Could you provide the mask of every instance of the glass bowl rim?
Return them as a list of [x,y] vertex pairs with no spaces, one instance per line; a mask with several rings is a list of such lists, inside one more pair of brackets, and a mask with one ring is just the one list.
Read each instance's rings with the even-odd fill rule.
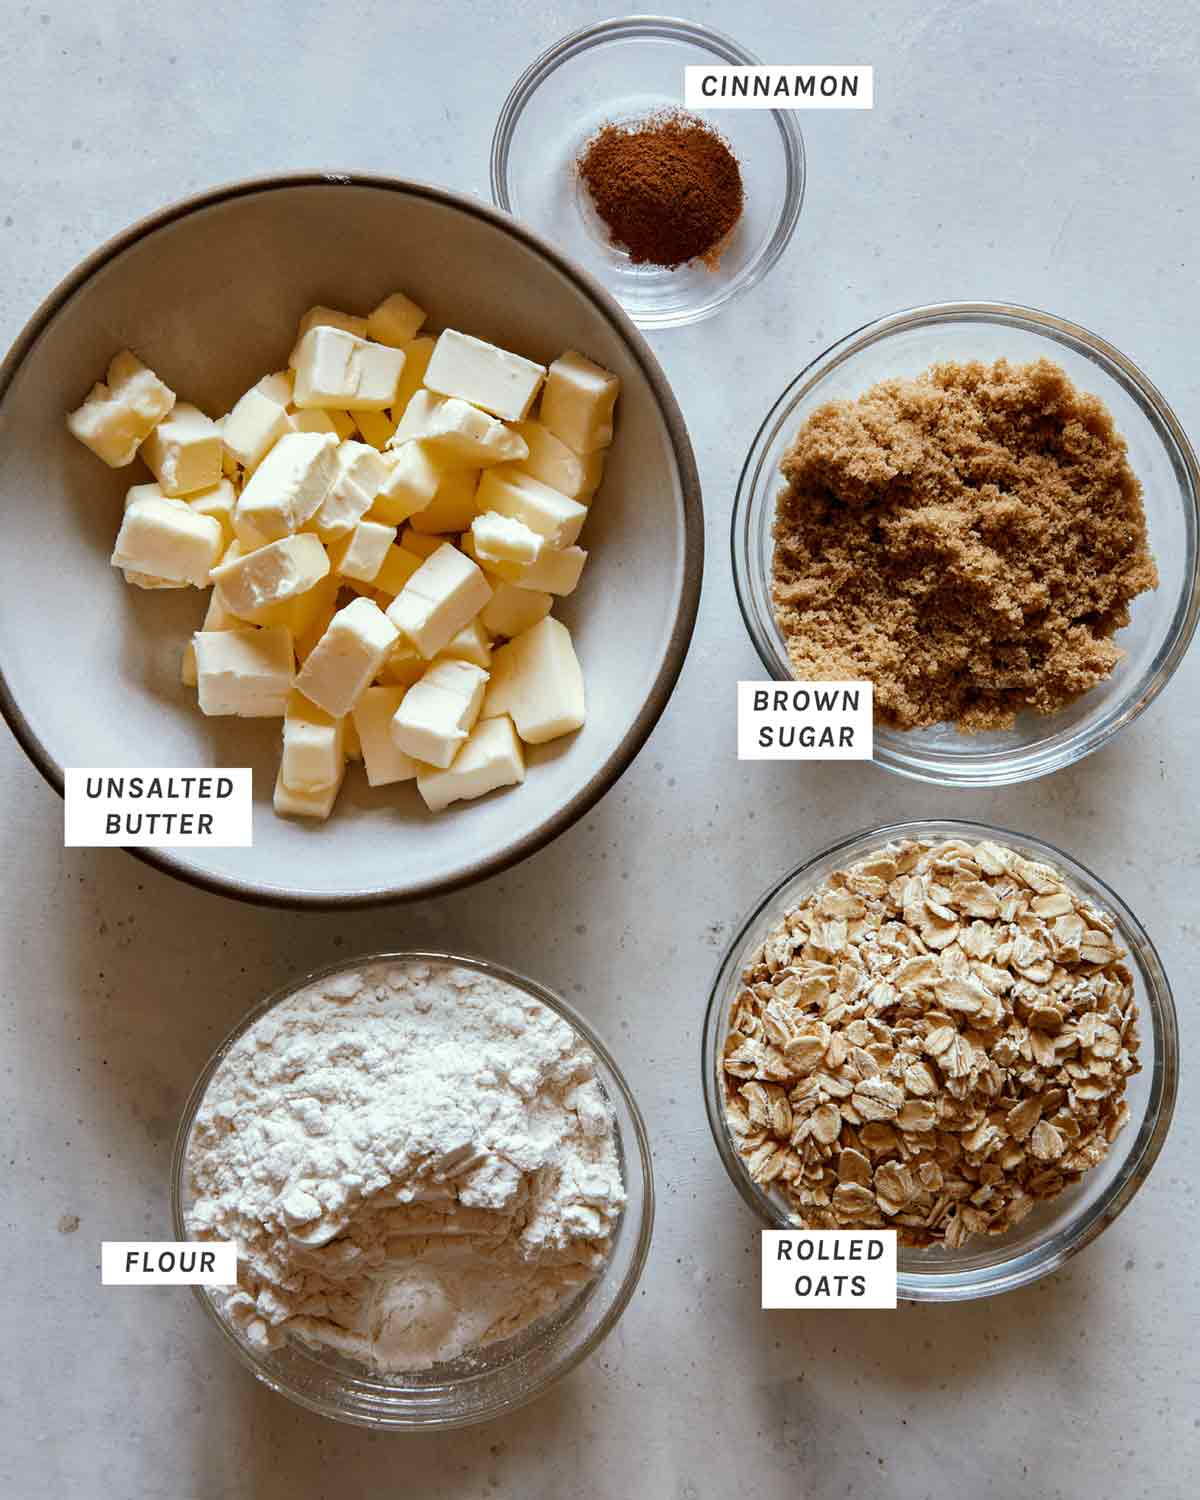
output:
[[631,1264],[609,1308],[585,1340],[564,1359],[538,1374],[524,1389],[480,1411],[457,1415],[376,1414],[344,1409],[334,1401],[302,1393],[270,1371],[236,1336],[200,1286],[192,1286],[193,1295],[248,1370],[267,1386],[297,1404],[328,1418],[372,1430],[415,1431],[449,1430],[485,1422],[519,1409],[539,1397],[591,1355],[615,1328],[641,1280],[651,1244],[655,1214],[655,1196],[651,1148],[644,1118],[624,1075],[608,1047],[576,1009],[550,989],[518,971],[483,957],[424,949],[386,949],[338,959],[282,983],[244,1014],[216,1047],[189,1092],[176,1131],[170,1167],[170,1212],[173,1236],[181,1241],[187,1238],[183,1207],[187,1144],[198,1111],[213,1075],[232,1047],[270,1010],[322,979],[377,963],[416,960],[460,965],[512,985],[543,1004],[572,1026],[608,1071],[633,1124],[634,1142],[621,1142],[628,1157],[635,1146],[644,1182],[640,1220],[629,1228],[636,1234]]
[[[490,186],[493,205],[510,215],[514,213],[509,186],[511,147],[518,122],[542,83],[562,65],[594,47],[615,40],[642,37],[689,42],[705,48],[733,65],[756,66],[761,61],[727,34],[696,21],[650,13],[637,13],[588,24],[568,33],[539,54],[518,77],[501,108],[493,134],[490,153]],[[777,263],[791,239],[802,211],[807,181],[807,161],[803,135],[794,110],[772,110],[784,151],[786,175],[782,209],[774,228],[740,278],[728,283],[718,294],[693,307],[662,313],[637,314],[620,304],[639,329],[656,330],[689,325],[717,313],[733,299],[759,283]]]
[[990,1268],[963,1271],[898,1273],[898,1297],[905,1302],[951,1302],[984,1298],[1028,1285],[1059,1269],[1103,1232],[1130,1203],[1156,1163],[1172,1121],[1178,1087],[1179,1053],[1178,1019],[1170,983],[1154,944],[1138,918],[1113,888],[1078,858],[1042,838],[978,820],[926,818],[865,827],[822,845],[773,882],[750,907],[724,950],[710,991],[701,1031],[701,1070],[706,1113],[716,1150],[733,1185],[765,1229],[794,1228],[785,1211],[753,1183],[729,1136],[717,1079],[717,1039],[745,953],[748,934],[785,890],[828,858],[860,847],[864,851],[902,837],[983,837],[1043,856],[1069,877],[1077,870],[1095,887],[1117,924],[1145,992],[1144,1007],[1152,1022],[1153,1058],[1149,1065],[1150,1092],[1143,1116],[1126,1127],[1136,1131],[1127,1156],[1098,1200],[1039,1247],[1016,1254]]
[[769,452],[797,406],[835,370],[862,351],[896,334],[933,324],[979,322],[1018,328],[1085,354],[1121,386],[1140,409],[1179,473],[1187,478],[1176,486],[1186,534],[1184,580],[1163,639],[1146,674],[1129,685],[1115,711],[1087,729],[1051,734],[993,768],[933,764],[921,750],[907,751],[876,741],[874,763],[893,773],[940,786],[991,787],[1028,781],[1072,765],[1102,746],[1152,704],[1174,674],[1188,650],[1200,617],[1200,463],[1181,423],[1159,390],[1133,361],[1105,339],[1082,325],[1035,308],[1007,302],[944,302],[914,306],[868,321],[822,350],[794,376],[771,406],[753,437],[738,479],[730,525],[730,545],[735,592],[743,622],[760,661],[775,681],[791,681],[794,677],[750,597],[754,567],[749,534]]

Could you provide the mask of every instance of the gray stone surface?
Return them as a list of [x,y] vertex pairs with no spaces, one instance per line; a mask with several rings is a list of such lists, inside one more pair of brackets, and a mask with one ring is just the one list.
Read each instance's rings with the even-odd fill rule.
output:
[[[688,8],[773,60],[874,62],[878,104],[873,113],[806,115],[810,197],[793,245],[770,279],[719,319],[653,341],[685,407],[705,481],[710,551],[700,624],[676,697],[638,762],[582,824],[514,872],[439,902],[341,917],[256,911],[178,885],[118,852],[61,850],[61,806],[8,736],[0,736],[0,974],[3,1176],[0,1192],[0,1491],[22,1500],[123,1495],[145,1500],[268,1500],[341,1495],[653,1497],[657,1500],[830,1500],[834,1497],[1184,1496],[1200,1483],[1196,1161],[1200,1112],[1192,1055],[1200,935],[1195,753],[1200,669],[1195,653],[1150,713],[1086,764],[1030,787],[949,796],[864,766],[740,767],[733,759],[733,681],[757,671],[733,598],[725,542],[735,476],[760,417],[788,379],[827,343],[873,315],[922,301],[990,295],[1042,305],[1097,329],[1141,363],[1190,427],[1200,430],[1200,302],[1195,291],[1198,44],[1191,5],[1039,2],[740,7],[726,1]],[[103,1291],[97,1282],[100,1239],[165,1236],[171,1134],[192,1079],[220,1036],[267,988],[340,952],[413,943],[475,950],[534,972],[592,1016],[624,1062],[653,1132],[661,1211],[640,1293],[608,1345],[555,1391],[508,1422],[446,1437],[396,1438],[344,1429],[296,1410],[238,1369],[185,1291]],[[873,1313],[765,1314],[757,1310],[756,1225],[722,1174],[704,1121],[698,1075],[699,1021],[724,937],[762,886],[816,845],[867,822],[949,811],[1028,829],[1066,845],[1111,881],[1148,923],[1176,985],[1186,1054],[1176,1123],[1153,1177],[1123,1219],[1058,1277],[986,1304]],[[7,343],[49,288],[101,239],[167,200],[240,175],[304,166],[373,168],[485,193],[490,128],[510,83],[535,52],[591,15],[582,4],[430,7],[390,3],[67,5],[8,5],[0,45],[1,340]]]

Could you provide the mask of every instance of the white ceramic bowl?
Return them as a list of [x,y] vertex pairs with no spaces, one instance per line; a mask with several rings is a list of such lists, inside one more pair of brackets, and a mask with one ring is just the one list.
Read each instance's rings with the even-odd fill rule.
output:
[[[33,762],[60,792],[64,767],[251,766],[254,771],[254,847],[143,851],[150,863],[210,889],[283,906],[361,904],[433,894],[484,877],[534,851],[584,813],[628,766],[667,703],[690,639],[700,592],[704,532],[696,468],[681,414],[653,354],[612,298],[547,244],[500,212],[440,189],[382,177],[300,174],[230,184],[166,208],[104,245],[49,295],[0,367],[0,496],[12,541],[0,551],[0,706]],[[588,722],[577,736],[533,750],[525,786],[431,816],[412,785],[371,789],[352,766],[333,817],[324,826],[273,817],[270,804],[279,752],[279,722],[203,718],[179,678],[179,652],[204,615],[205,596],[194,590],[147,593],[127,587],[108,561],[126,487],[149,477],[140,466],[111,471],[65,432],[64,421],[118,350],[129,345],[183,397],[218,416],[261,374],[284,365],[299,315],[317,301],[363,311],[401,287],[427,307],[434,329],[453,324],[545,362],[573,346],[619,373],[623,383],[616,436],[585,538],[591,558],[580,588],[557,611],[574,633],[590,700]]]

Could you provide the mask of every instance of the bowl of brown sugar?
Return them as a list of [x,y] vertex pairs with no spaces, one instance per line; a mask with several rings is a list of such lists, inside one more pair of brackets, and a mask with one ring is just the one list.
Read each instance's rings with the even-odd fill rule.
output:
[[733,563],[739,602],[754,644],[769,674],[779,681],[870,681],[874,685],[876,762],[893,771],[943,785],[992,786],[1028,780],[1072,764],[1102,745],[1153,701],[1182,659],[1197,624],[1200,469],[1186,434],[1161,394],[1131,361],[1094,333],[1047,313],[995,302],[918,307],[870,323],[834,345],[796,377],[767,414],[743,468],[732,520]]
[[491,162],[492,196],[497,205],[543,234],[612,292],[639,327],[654,329],[688,324],[712,315],[765,276],[786,248],[800,216],[805,184],[805,146],[793,111],[758,110],[686,111],[680,108],[685,65],[754,65],[758,60],[731,39],[693,22],[651,15],[608,20],[569,34],[535,60],[515,84],[496,123]]

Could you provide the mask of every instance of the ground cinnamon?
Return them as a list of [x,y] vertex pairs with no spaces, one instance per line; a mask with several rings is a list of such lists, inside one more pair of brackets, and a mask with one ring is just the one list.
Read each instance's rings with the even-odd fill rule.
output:
[[648,263],[671,269],[701,257],[714,267],[724,241],[741,216],[744,197],[740,166],[725,140],[701,119],[681,112],[666,112],[629,125],[607,124],[590,140],[577,166],[613,242],[626,250],[634,264]]

